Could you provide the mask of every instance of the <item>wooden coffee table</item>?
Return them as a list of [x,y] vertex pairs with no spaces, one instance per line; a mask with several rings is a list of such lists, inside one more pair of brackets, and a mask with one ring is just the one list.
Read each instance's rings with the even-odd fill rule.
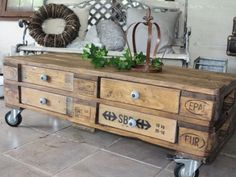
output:
[[177,163],[175,171],[175,176],[198,176],[198,169],[202,163],[212,159],[233,133],[235,127],[236,113],[236,106],[235,102],[236,90],[236,76],[231,74],[216,73],[183,68],[171,67],[164,66],[162,73],[139,73],[131,71],[118,71],[113,68],[96,69],[87,61],[83,60],[79,54],[63,54],[53,53],[29,56],[14,56],[5,58],[4,65],[5,89],[5,104],[13,109],[6,114],[6,122],[11,126],[18,126],[22,121],[21,112],[24,109],[30,109],[47,113],[81,125],[129,137],[137,138],[141,140],[177,151],[174,159]]

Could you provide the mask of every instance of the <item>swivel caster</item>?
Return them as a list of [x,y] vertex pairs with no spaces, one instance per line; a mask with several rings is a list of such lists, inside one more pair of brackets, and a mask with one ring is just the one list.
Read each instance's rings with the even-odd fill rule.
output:
[[174,173],[175,177],[199,177],[199,169],[202,164],[202,162],[200,161],[189,159],[179,158],[174,159],[175,163],[176,161],[176,166],[174,170]]
[[199,169],[198,169],[192,174],[190,175],[192,176],[186,176],[186,172],[185,165],[181,163],[177,163],[175,167],[174,172],[175,177],[199,177]]
[[8,125],[12,127],[16,127],[21,124],[22,120],[21,111],[23,110],[14,109],[12,110],[7,113],[6,112],[5,119],[5,120]]

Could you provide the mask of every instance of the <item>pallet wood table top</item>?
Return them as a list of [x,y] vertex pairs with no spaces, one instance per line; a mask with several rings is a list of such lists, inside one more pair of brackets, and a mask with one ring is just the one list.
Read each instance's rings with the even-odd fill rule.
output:
[[82,56],[78,54],[67,54],[49,53],[51,54],[46,54],[26,56],[13,56],[5,58],[5,62],[16,61],[19,63],[24,64],[38,66],[47,68],[48,67],[65,71],[69,71],[80,74],[87,73],[85,74],[100,76],[104,77],[108,77],[112,75],[113,78],[128,80],[155,85],[174,88],[194,92],[199,92],[205,94],[216,95],[227,86],[236,84],[236,75],[232,74],[218,73],[192,69],[168,66],[164,66],[162,72],[158,73],[141,73],[130,71],[119,71],[113,68],[109,68],[95,69],[93,65],[89,61],[82,59]]

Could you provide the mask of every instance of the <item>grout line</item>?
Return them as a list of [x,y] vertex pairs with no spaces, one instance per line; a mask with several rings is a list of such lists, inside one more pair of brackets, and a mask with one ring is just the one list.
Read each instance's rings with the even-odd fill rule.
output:
[[124,138],[121,137],[117,139],[108,146],[105,148],[110,148],[110,147],[118,142]]
[[128,159],[142,164],[150,166],[156,168],[160,169],[162,168],[155,165],[145,162],[132,158],[124,155],[122,155],[118,153],[113,152],[105,149],[102,149],[100,150],[114,155]]
[[236,158],[236,155],[234,155],[226,153],[220,153],[220,155],[221,155],[232,158]]
[[64,127],[54,132],[48,132],[39,128],[35,128],[30,126],[31,125],[25,124],[22,125],[33,130],[37,132],[49,134],[53,134],[68,128],[72,126],[71,125]]
[[37,139],[31,141],[23,144],[14,148],[3,152],[2,154],[7,154],[8,152],[15,151],[17,149],[19,149],[27,145],[29,145],[39,141],[49,136],[56,136],[53,134],[48,134],[46,135],[37,137]]
[[41,170],[41,169],[34,166],[21,161],[12,157],[12,156],[5,154],[4,155],[4,156],[9,158],[12,159],[12,160],[17,162],[23,165],[33,169],[50,177],[51,175],[52,177],[52,174],[43,170]]
[[100,149],[97,149],[95,152],[83,158],[77,162],[70,166],[66,167],[63,169],[59,171],[51,177],[55,177],[60,174],[64,172],[62,171],[66,171],[64,170],[72,168],[84,161],[95,155],[99,152],[100,152]]
[[[38,134],[39,133],[45,133],[44,135],[40,136],[39,136],[34,140],[28,142],[14,148],[3,152],[0,154],[4,154],[3,155],[8,153],[9,152],[13,151],[17,149],[19,149],[27,145],[32,144],[45,138],[51,136],[58,136],[56,137],[61,138],[61,137],[57,135],[59,134],[55,134],[58,132],[65,129],[71,127],[69,126],[67,127],[66,127],[55,132],[51,132],[53,133],[42,131],[44,130],[40,131],[39,129],[30,128],[33,130],[36,130]],[[71,141],[73,142],[72,139]],[[79,141],[78,143],[80,143]]]
[[156,173],[153,177],[158,177],[158,175],[160,175],[164,170],[165,172],[165,170],[169,172],[174,172],[172,171],[166,168],[168,168],[168,167],[171,163],[171,161],[168,163],[163,167],[161,169],[158,173],[157,171],[157,175]]

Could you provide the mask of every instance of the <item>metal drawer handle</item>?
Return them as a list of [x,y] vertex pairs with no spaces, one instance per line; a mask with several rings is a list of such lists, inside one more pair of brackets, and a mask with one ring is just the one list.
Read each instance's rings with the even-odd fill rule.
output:
[[39,102],[41,103],[39,104],[46,105],[48,101],[47,100],[46,98],[40,98]]
[[47,81],[48,80],[48,76],[44,74],[40,75],[40,80],[45,81]]
[[135,90],[130,93],[132,94],[130,94],[132,99],[135,100],[139,99],[140,97],[140,93],[137,91]]
[[136,121],[137,120],[131,119],[128,121],[128,125],[132,128],[136,127],[137,124]]

